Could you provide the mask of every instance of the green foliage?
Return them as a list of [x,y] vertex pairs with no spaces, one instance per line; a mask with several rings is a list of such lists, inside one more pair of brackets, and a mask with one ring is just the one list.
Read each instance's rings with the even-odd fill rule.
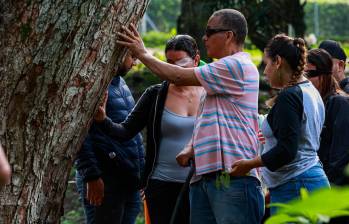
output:
[[326,1],[311,1],[306,3],[305,10],[305,21],[307,28],[307,33],[314,33],[314,8],[315,4],[318,4],[319,12],[319,31],[320,39],[334,39],[341,42],[348,41],[349,33],[348,25],[349,21],[349,1],[345,0],[341,1],[342,0]]
[[347,40],[348,42],[342,42],[342,45],[341,45],[345,52],[348,58],[349,56],[349,39]]
[[331,4],[344,3],[348,3],[348,1],[346,0],[307,0],[309,4],[310,3],[316,3],[314,2],[321,4]]
[[145,222],[144,216],[138,216],[136,220],[136,224],[144,224]]
[[263,53],[262,51],[258,49],[253,45],[251,45],[250,48],[246,48],[243,50],[251,55],[251,58],[254,64],[258,66],[262,61]]
[[[124,77],[126,82],[130,88],[135,99],[137,100],[145,90],[147,88],[152,85],[160,83],[161,81],[158,77],[153,74],[152,73],[149,69],[142,64],[139,64],[136,66]],[[159,54],[155,54],[159,59]]]
[[180,13],[180,8],[181,0],[151,0],[151,1],[147,10],[147,12],[149,16],[155,23],[160,31],[167,32],[168,32],[174,28],[176,28],[177,19]]
[[62,222],[64,224],[74,224],[81,223],[83,220],[83,213],[81,211],[77,210],[72,210],[68,212],[64,215],[64,218]]
[[167,33],[163,32],[159,32],[153,31],[148,32],[143,35],[142,36],[145,46],[151,48],[158,48],[163,50],[166,44],[167,40],[176,35],[176,29],[172,29],[171,31]]
[[301,190],[301,199],[294,200],[287,204],[277,203],[269,205],[279,207],[277,214],[269,218],[266,222],[266,224],[270,224],[295,223],[306,223],[313,224],[324,223],[328,223],[331,218],[339,217],[340,216],[349,215],[349,187],[341,188],[335,188],[329,189],[325,189],[319,190],[310,194],[304,189]]
[[228,172],[224,171],[216,178],[215,183],[216,188],[220,188],[223,187],[228,188],[230,184],[230,176]]

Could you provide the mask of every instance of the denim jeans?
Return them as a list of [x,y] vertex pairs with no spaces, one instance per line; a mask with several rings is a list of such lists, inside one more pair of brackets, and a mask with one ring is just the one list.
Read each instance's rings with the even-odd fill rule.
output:
[[229,186],[220,186],[218,189],[215,184],[217,175],[207,177],[203,176],[201,180],[195,183],[191,184],[190,188],[191,224],[260,224],[264,213],[264,199],[261,186],[259,180],[253,177],[231,177],[230,179]]
[[128,191],[117,187],[117,181],[111,177],[102,177],[104,184],[105,189],[104,192],[104,198],[101,206],[94,206],[90,204],[86,199],[86,185],[77,171],[76,173],[76,182],[77,186],[80,196],[80,200],[84,206],[84,210],[86,219],[86,224],[134,224],[137,216],[140,211],[140,206],[141,204],[139,191]]
[[[281,185],[274,188],[269,188],[270,195],[270,199],[271,203],[286,203],[292,200],[300,197],[300,189],[303,188],[310,192],[322,188],[326,188],[330,187],[329,182],[320,163],[318,163],[306,171],[299,175],[291,179],[287,182]],[[275,207],[271,207],[271,215],[275,214],[278,208]]]

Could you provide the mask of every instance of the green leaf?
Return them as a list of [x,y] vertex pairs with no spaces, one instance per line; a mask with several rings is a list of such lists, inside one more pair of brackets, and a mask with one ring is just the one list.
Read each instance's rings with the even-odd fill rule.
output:
[[321,223],[328,223],[330,221],[330,217],[325,215],[318,214],[317,217],[316,221],[320,222]]
[[271,204],[270,206],[275,206],[280,208],[277,213],[277,215],[286,215],[292,217],[302,217],[306,219],[312,223],[326,223],[332,218],[347,215],[349,215],[349,210],[348,212],[349,204],[349,187],[341,188],[324,189],[309,193],[305,191],[301,192],[302,199],[294,200],[286,204],[278,203]]
[[310,223],[309,220],[306,219],[302,217],[293,217],[289,215],[285,214],[278,214],[269,218],[265,223],[266,224],[277,224],[294,223],[308,224]]
[[301,188],[300,191],[300,195],[302,200],[307,199],[309,197],[309,193],[308,192],[305,188]]
[[271,203],[266,206],[268,207],[274,207],[285,208],[289,208],[292,206],[282,203]]

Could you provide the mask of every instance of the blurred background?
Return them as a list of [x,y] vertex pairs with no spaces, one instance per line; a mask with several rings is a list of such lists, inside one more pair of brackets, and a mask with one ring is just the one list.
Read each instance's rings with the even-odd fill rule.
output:
[[[279,33],[285,33],[291,36],[303,37],[306,41],[309,48],[317,48],[319,43],[323,40],[328,39],[339,41],[349,57],[349,0],[233,0],[151,0],[143,20],[139,23],[139,28],[146,46],[158,59],[165,60],[164,51],[166,42],[169,38],[177,34],[188,34],[194,37],[199,45],[201,57],[205,61],[212,61],[206,56],[201,37],[203,36],[207,21],[212,12],[224,8],[233,8],[242,12],[246,17],[249,28],[248,38],[245,45],[245,51],[251,54],[253,62],[257,65],[260,71],[260,82],[259,113],[266,113],[267,109],[264,103],[270,96],[270,89],[264,80],[262,60],[264,47],[272,36]],[[80,204],[74,180],[75,171],[73,168],[66,193],[64,211],[61,221],[64,224],[74,224],[83,223],[83,210]],[[126,81],[137,100],[144,90],[151,85],[162,82],[143,65],[138,63],[125,77]],[[137,224],[144,223],[143,213],[137,218]],[[349,71],[347,65],[347,76]]]

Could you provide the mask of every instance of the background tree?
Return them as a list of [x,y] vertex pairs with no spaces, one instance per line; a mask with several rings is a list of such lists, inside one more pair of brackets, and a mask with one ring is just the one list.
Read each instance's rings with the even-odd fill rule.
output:
[[98,105],[100,99],[126,51],[115,45],[116,33],[122,24],[137,23],[145,11],[149,0],[93,0],[89,1],[79,0],[71,1],[67,0],[53,1],[21,0],[12,1],[0,0],[0,66],[0,93],[0,137],[13,171],[11,185],[0,190],[0,223],[58,223],[69,173],[76,152],[89,126],[89,121]]
[[171,31],[171,29],[176,27],[176,21],[179,15],[180,11],[180,1],[182,0],[151,0],[147,9],[147,13],[149,17],[153,20],[157,27],[157,28],[163,32],[167,32]]
[[246,17],[249,28],[249,37],[252,43],[256,45],[261,50],[263,50],[268,41],[276,34],[282,32],[287,33],[289,23],[294,29],[296,36],[303,36],[305,32],[304,13],[304,6],[307,1],[296,0],[298,1],[278,0],[219,0],[215,1],[209,0],[187,0],[182,1],[181,10],[181,14],[178,19],[177,27],[178,33],[186,33],[192,35],[198,42],[201,53],[204,59],[206,56],[204,48],[201,38],[204,34],[204,30],[209,16],[216,10],[224,8],[233,8],[242,12]]

